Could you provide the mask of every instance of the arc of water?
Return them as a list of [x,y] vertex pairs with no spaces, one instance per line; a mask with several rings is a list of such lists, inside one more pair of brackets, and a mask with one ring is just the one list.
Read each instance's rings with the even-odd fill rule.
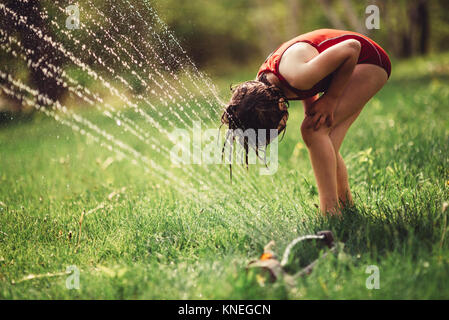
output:
[[[199,72],[196,66],[187,54],[171,31],[167,28],[166,24],[162,21],[152,7],[148,5],[148,1],[144,0],[144,2],[147,8],[156,18],[160,24],[166,31],[169,36],[180,49],[181,51],[186,57],[193,69],[196,70],[199,75],[210,90],[218,102],[223,106],[226,105],[221,100],[216,92],[213,87],[210,80],[209,81],[204,77],[203,73]],[[170,50],[156,33],[156,37],[165,49]],[[142,16],[138,13],[138,9],[136,12],[142,21]],[[252,180],[251,183],[254,191],[254,185]],[[217,114],[218,114],[218,110],[214,109]],[[258,194],[261,194],[259,187]],[[150,25],[148,29],[152,29]],[[130,1],[125,1],[128,3]]]
[[[45,111],[45,113],[63,124],[69,124],[70,127],[84,135],[87,135],[89,129],[98,135],[98,137],[89,132],[89,137],[93,138],[95,142],[100,142],[100,137],[107,141],[108,150],[112,151],[116,151],[123,157],[128,159],[132,163],[136,165],[137,163],[135,159],[138,159],[146,172],[156,173],[162,181],[177,181],[182,186],[174,185],[176,191],[183,193],[193,187],[192,185],[186,186],[183,181],[179,181],[171,172],[164,171],[160,166],[123,142],[104,131],[88,120],[81,116],[70,111],[66,106],[62,105],[57,101],[53,101],[45,95],[29,87],[19,80],[5,73],[0,70],[0,78],[7,81],[15,88],[20,91],[24,91],[32,96],[38,102],[32,103],[30,99],[23,96],[16,96],[35,108],[39,111]],[[53,111],[48,109],[45,105],[53,106],[59,111],[64,114],[70,119],[74,120],[75,125],[71,124],[67,119],[63,119]],[[5,93],[11,95],[15,92],[2,85],[0,85]],[[87,129],[81,129],[84,125]],[[132,157],[126,155],[131,153]],[[113,146],[120,149],[116,150]]]
[[203,73],[199,71],[196,65],[187,54],[187,53],[184,49],[171,31],[170,31],[165,23],[159,16],[151,6],[147,0],[143,0],[143,2],[149,12],[154,16],[165,31],[178,47],[185,56],[192,67],[203,81],[206,85],[215,98],[222,106],[227,105],[220,98],[218,94],[216,89],[211,80],[206,78]]
[[[165,51],[170,53],[173,59],[177,60],[171,49],[166,44],[154,30],[152,26],[148,24],[141,14],[139,10],[128,0],[123,0],[129,5],[132,10],[138,17],[143,23],[147,29],[151,31],[153,35],[164,49]],[[191,80],[193,84],[203,97],[208,103],[211,108],[214,112],[217,112],[212,101],[209,98],[198,85],[192,77],[190,73],[183,64],[178,62],[181,68]],[[150,8],[145,1],[143,2],[149,11],[161,24],[167,31],[165,24],[160,20],[158,16],[151,7]],[[177,41],[175,40],[182,52],[186,56],[188,61],[190,61],[193,69],[199,72],[194,64],[191,60],[187,55],[185,50],[181,47]],[[169,35],[170,38],[175,39],[170,33]],[[217,101],[220,101],[217,94]]]
[[[160,60],[163,65],[164,63],[164,62],[162,58],[160,58],[158,54],[151,45],[147,44],[146,44],[151,50],[153,55],[158,59]],[[98,12],[97,13],[103,17],[104,17],[104,14],[96,7],[92,9],[94,9]],[[173,91],[177,92],[177,90],[172,86],[164,79],[164,83],[168,84]],[[112,24],[108,18],[107,20],[110,24],[110,26],[114,28],[115,27],[113,23]],[[138,33],[137,32],[139,40],[140,39],[144,39],[144,37]],[[136,62],[138,61],[133,57],[131,57],[132,60]],[[116,13],[121,16],[123,15],[119,12]],[[102,26],[100,26],[98,27],[102,29],[100,30],[104,30]],[[255,184],[251,183],[251,186],[254,187],[254,185]],[[115,43],[116,40],[111,38]],[[155,68],[154,69],[157,73],[157,68]],[[145,40],[141,40],[145,43],[146,43]],[[161,74],[161,79],[163,79],[163,77]],[[137,28],[131,28],[134,30]],[[139,50],[140,55],[142,56],[142,55]],[[88,17],[90,16],[92,18],[89,14]],[[187,89],[184,90],[188,91]],[[191,108],[192,110],[194,109],[192,108]]]
[[[119,98],[128,106],[135,110],[139,114],[149,123],[157,128],[162,132],[167,135],[168,133],[161,125],[141,109],[134,103],[131,102],[127,97],[122,94],[114,87],[107,81],[79,59],[65,49],[65,48],[62,44],[55,41],[49,36],[43,34],[41,30],[37,29],[34,25],[25,23],[23,19],[20,18],[21,16],[3,4],[0,3],[0,7],[6,14],[10,14],[15,20],[15,22],[24,26],[34,32],[36,36],[37,36],[49,44],[55,49],[62,53],[65,56],[70,59],[73,63],[79,67],[91,77],[96,80],[100,80],[103,85],[110,91],[110,93]],[[158,116],[164,117],[159,111]]]
[[[114,23],[99,10],[96,6],[92,6],[90,2],[88,2],[91,8],[107,22],[124,41],[130,45],[139,57],[141,62],[137,60],[138,58],[131,54],[127,49],[122,46],[120,42],[105,29],[94,22],[94,24],[98,26],[117,47],[129,57],[134,64],[141,67],[145,64],[155,73],[158,75],[160,81],[162,81],[182,102],[187,104],[187,105],[197,118],[199,120],[199,116],[195,111],[190,104],[171,83],[167,81],[163,75],[159,71],[156,65],[148,61],[132,41],[131,41],[119,31],[115,23]],[[177,102],[175,97],[171,96],[168,91],[163,88],[159,83],[156,78],[152,77],[151,73],[147,75],[151,81],[163,92],[165,96],[177,106],[181,112],[185,109]],[[155,51],[151,45],[147,45],[152,51],[154,57],[163,63],[165,62],[163,60]],[[142,83],[146,82],[132,69],[132,74],[136,76]],[[189,120],[193,122],[193,120],[188,113],[183,113]],[[176,74],[170,71],[170,73],[176,81],[178,79]],[[145,42],[144,38],[139,34],[138,38],[143,42]],[[91,14],[86,13],[87,17],[93,21]],[[192,96],[192,94],[184,87],[189,96]],[[116,13],[121,16],[120,12]],[[146,69],[142,70],[146,73]],[[181,81],[178,82],[183,85]]]
[[[88,74],[89,72],[90,71],[92,70],[87,69],[87,70]],[[92,76],[92,72],[89,73],[91,73]],[[94,76],[96,75],[94,74],[93,74]],[[44,37],[45,37],[45,36],[44,35]]]
[[[156,58],[160,60],[163,65],[164,63],[164,62],[162,58],[160,58],[158,54],[151,45],[147,44],[144,39],[138,32],[137,34],[139,39],[143,39],[142,41],[146,44],[146,46],[150,48],[152,52],[152,53]],[[104,17],[103,13],[96,8],[96,10],[100,15]],[[174,87],[170,86],[171,89],[176,92],[176,90]],[[116,13],[121,16],[123,15],[119,12]],[[111,24],[112,27],[115,27],[113,26],[115,25]],[[134,30],[137,28],[131,28]],[[142,56],[142,55],[139,50],[140,55]],[[157,68],[153,68],[156,70],[157,72]],[[164,82],[167,84],[168,84],[166,81]],[[163,79],[162,75],[161,78]],[[188,91],[187,89],[184,90]],[[180,82],[182,83],[181,80]],[[137,32],[136,30],[135,32]]]
[[[210,90],[213,95],[222,107],[225,105],[218,95],[216,90],[213,84],[210,79],[206,79],[203,73],[201,73],[182,47],[179,42],[163,21],[160,18],[150,5],[144,0],[145,6],[156,19],[163,28],[168,35],[178,47],[185,56],[187,60],[206,85]],[[125,0],[134,10],[140,19],[149,30],[151,30],[153,34],[166,51],[171,52],[171,50],[159,36],[157,33],[153,32],[153,27],[148,25],[148,24],[139,12],[137,8],[130,4],[128,0]],[[219,112],[217,108],[213,108],[213,103],[209,102],[210,105],[214,111],[218,116]],[[202,90],[196,85],[197,89],[199,89],[205,99],[206,97]],[[185,72],[189,75],[191,74],[188,71]],[[255,185],[251,182],[252,188]],[[185,69],[181,63],[181,68]],[[195,83],[191,77],[194,84]],[[172,55],[174,57],[173,52]]]
[[[103,135],[106,135],[106,138],[109,140],[113,139],[112,136],[111,136],[104,132],[100,132],[97,130],[100,130],[91,124],[92,123],[87,123],[88,126],[92,129]],[[86,125],[86,121],[82,118],[77,116],[78,115],[73,115],[74,118],[79,122],[84,122]],[[131,150],[131,152],[135,155],[133,156],[141,157],[139,156],[141,155],[137,154]],[[144,158],[144,162],[146,162],[149,160],[145,159]],[[67,109],[62,109],[60,108],[62,107],[58,108],[65,111]],[[63,80],[59,79],[59,81],[63,82]],[[125,149],[128,147],[124,147]],[[122,147],[124,146],[122,145],[121,145]],[[129,152],[129,149],[128,150]]]
[[[90,105],[94,107],[96,106],[94,100],[107,108],[101,112],[106,116],[116,122],[123,121],[125,129],[129,131],[141,141],[150,145],[150,142],[142,135],[148,135],[141,128],[136,125],[134,127],[130,125],[125,117],[121,117],[116,110],[110,105],[106,103],[97,95],[91,92],[86,88],[82,86],[75,80],[68,75],[65,71],[46,61],[34,62],[27,57],[25,53],[13,51],[12,49],[11,54],[14,56],[19,57],[26,62],[28,66],[36,70],[40,70],[47,76],[55,79],[60,84],[74,94]],[[20,48],[20,42],[12,36],[5,36],[9,44],[17,44]],[[0,47],[6,51],[7,53],[8,49],[3,43]],[[6,34],[4,30],[0,29],[0,35],[4,35]],[[158,148],[153,144],[151,149],[158,150]],[[63,78],[67,78],[67,82],[65,82]],[[61,73],[61,77],[57,76]]]
[[[156,51],[150,46],[152,49],[152,53],[157,57],[159,57]],[[98,13],[102,16],[104,17],[104,16],[101,11],[100,11],[96,8],[95,8]],[[99,25],[99,28],[104,31],[103,27]],[[132,57],[131,58],[132,60],[136,62],[137,62],[137,60],[133,60],[136,58]],[[139,38],[143,39],[143,38],[139,33]],[[161,62],[164,63],[164,62],[161,58]],[[119,16],[120,15],[122,14],[118,12]],[[121,47],[120,43],[119,46]],[[115,41],[115,39],[112,40]],[[156,68],[155,68],[156,70],[158,69]],[[174,89],[173,86],[172,89]],[[135,29],[137,28],[132,28]],[[89,3],[90,5],[90,2]]]
[[[129,157],[120,150],[118,150],[110,144],[106,142],[102,142],[99,137],[80,127],[86,123],[79,117],[75,117],[75,123],[67,119],[62,118],[53,111],[44,106],[33,101],[30,98],[20,95],[1,84],[0,87],[6,94],[13,96],[21,100],[26,104],[33,107],[59,122],[70,127],[75,131],[90,138],[97,143],[111,151],[116,153],[121,157],[130,159],[134,165],[138,165],[138,164],[133,157]],[[30,88],[18,80],[14,79],[9,75],[1,71],[0,72],[0,78],[6,80],[14,87],[20,91],[23,90],[32,95],[35,99],[45,104],[52,103],[47,97],[43,96],[36,90]],[[172,176],[165,180],[163,176],[162,182],[168,186],[174,189],[181,194],[187,195],[191,200],[195,200],[197,195],[185,192],[190,190],[181,181],[180,186],[172,182],[178,182],[175,177]],[[57,109],[66,113],[67,109],[63,106],[57,104]],[[215,206],[212,208],[224,213],[223,209],[219,206]],[[153,171],[154,167],[154,163],[151,169],[146,166],[147,171]],[[107,137],[107,141],[111,139]]]
[[[164,62],[159,56],[156,51],[151,47],[153,46],[148,45],[151,49],[152,50],[152,54],[159,59],[160,59],[163,64]],[[103,13],[97,8],[95,8],[98,14],[104,17]],[[145,39],[139,34],[138,33],[139,37],[138,38],[140,39]],[[176,90],[177,89],[173,89],[175,88],[171,86],[171,90],[172,88],[175,92]],[[135,59],[136,58],[132,57],[131,58],[136,62],[138,61],[133,59]],[[110,35],[110,38],[114,41],[116,41],[117,40],[113,39]],[[103,27],[100,26],[100,27],[103,31]],[[167,85],[168,83],[164,80]],[[121,13],[117,13],[120,15],[121,15]],[[113,27],[114,27],[112,23],[111,25]],[[157,68],[153,68],[156,70],[157,70]],[[135,29],[137,28],[133,28],[131,29]],[[163,79],[162,75],[161,78]],[[108,21],[110,22],[109,19]],[[141,40],[143,41],[145,40]]]
[[[204,184],[204,181],[201,181],[196,178],[196,177],[189,173],[190,178],[194,180],[197,180],[201,185]],[[169,150],[167,149],[166,148],[167,154],[169,154]],[[185,170],[182,171],[186,172]],[[58,80],[61,81],[63,80]]]
[[[127,62],[121,59],[114,49],[101,41],[101,37],[98,36],[84,24],[80,21],[80,29],[84,31],[88,34],[111,55],[128,71],[137,78],[146,91],[149,86],[144,79],[143,79],[133,70]],[[128,89],[132,90],[132,87],[129,82],[120,75],[112,68],[107,65],[105,60],[100,57],[88,47],[82,45],[87,54],[93,57],[95,62],[99,64],[111,74]],[[116,46],[127,54],[133,63],[137,62],[133,56],[117,41],[109,33],[103,26],[95,22],[95,20],[89,13],[85,12],[84,14],[89,19],[108,37],[113,41]],[[57,21],[52,20],[51,24],[58,29],[60,33],[64,34],[67,38],[73,41],[76,45],[80,45],[80,41],[74,38],[70,32],[60,27]],[[167,101],[159,97],[160,102],[171,111],[171,114],[175,115],[180,122],[187,125],[186,121],[181,117],[180,113],[173,109],[173,107],[167,103]],[[158,112],[151,102],[141,95],[136,95],[137,98],[142,101],[151,106],[154,111]],[[163,88],[155,81],[153,81],[165,94],[170,100],[173,100]],[[174,126],[174,125],[167,117],[161,116],[166,120],[168,124]],[[58,6],[57,8],[63,13],[65,13],[65,8]]]
[[[70,33],[69,35],[66,31],[61,31],[63,32],[70,37]],[[98,40],[98,38],[97,36],[96,40],[98,43],[102,43]],[[114,52],[113,51],[110,47],[109,49],[108,51]],[[104,30],[102,26],[99,26],[101,30]],[[126,66],[129,70],[129,66],[125,65],[125,68]],[[114,54],[114,56],[118,57],[117,54]],[[124,83],[124,81],[122,78],[122,83]],[[162,101],[166,103],[165,101],[161,99],[161,101]],[[131,59],[134,59],[134,57],[131,57]],[[93,36],[91,32],[88,33],[91,34]],[[142,84],[146,85],[146,83],[144,83]],[[90,52],[89,48],[88,51],[89,52]],[[63,10],[62,8],[59,9]],[[160,87],[161,89],[163,88],[161,87]],[[114,38],[113,40],[115,41]],[[96,57],[95,55],[94,57]],[[104,66],[104,63],[103,64]]]

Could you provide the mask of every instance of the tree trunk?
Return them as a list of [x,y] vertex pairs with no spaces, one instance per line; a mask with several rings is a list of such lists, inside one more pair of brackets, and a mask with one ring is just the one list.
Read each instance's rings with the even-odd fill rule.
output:
[[427,54],[429,50],[430,27],[429,14],[428,4],[427,0],[420,0],[418,5],[419,19],[419,26],[420,32],[419,36],[420,36],[418,49],[420,54]]
[[430,29],[428,6],[427,0],[416,0],[411,2],[408,10],[408,19],[409,27],[407,32],[404,36],[404,41],[403,56],[407,57],[412,56],[418,54],[426,54],[428,51],[428,44]]

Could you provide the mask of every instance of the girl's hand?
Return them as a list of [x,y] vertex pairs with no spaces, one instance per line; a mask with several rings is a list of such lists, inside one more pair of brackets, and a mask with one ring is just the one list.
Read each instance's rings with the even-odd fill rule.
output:
[[306,112],[307,116],[312,117],[312,121],[310,123],[310,127],[314,127],[314,130],[318,130],[321,126],[325,124],[329,127],[331,127],[333,123],[333,115],[337,105],[337,99],[331,97],[324,94],[317,100],[313,104],[310,109]]

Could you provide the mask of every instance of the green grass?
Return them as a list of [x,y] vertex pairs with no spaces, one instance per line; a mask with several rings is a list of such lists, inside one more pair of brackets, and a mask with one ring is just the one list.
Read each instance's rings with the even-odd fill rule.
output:
[[[448,210],[442,211],[443,203],[449,201],[449,54],[394,63],[392,78],[386,86],[366,107],[348,134],[341,151],[347,164],[356,207],[346,212],[343,220],[320,217],[316,208],[318,198],[312,171],[299,131],[303,107],[293,102],[287,133],[279,148],[279,169],[275,176],[258,176],[256,167],[247,172],[237,167],[231,193],[222,193],[229,185],[227,166],[191,167],[200,181],[207,180],[217,191],[201,188],[196,180],[190,181],[194,187],[184,194],[142,169],[42,114],[35,115],[31,120],[0,127],[0,299],[340,299],[408,299],[449,298],[449,273]],[[320,262],[311,275],[298,279],[293,288],[281,281],[262,284],[256,273],[245,271],[246,264],[261,253],[263,246],[272,239],[276,241],[275,251],[281,255],[286,245],[298,235],[318,232],[325,229],[332,230],[337,240],[345,243],[344,249]],[[190,182],[184,173],[144,145],[127,139],[127,135],[95,113],[83,113],[107,131],[127,141],[183,181]],[[69,290],[65,287],[67,276],[59,274],[72,264],[80,268],[80,290]],[[380,290],[368,290],[364,284],[368,276],[365,271],[369,265],[378,265],[380,273]],[[294,250],[288,270],[293,271],[310,256],[310,247]],[[83,211],[89,213],[84,216],[80,239],[79,221]],[[20,281],[30,275],[47,275],[54,275]],[[218,82],[221,90],[226,91],[226,79]],[[135,120],[144,126],[143,120],[134,115]]]

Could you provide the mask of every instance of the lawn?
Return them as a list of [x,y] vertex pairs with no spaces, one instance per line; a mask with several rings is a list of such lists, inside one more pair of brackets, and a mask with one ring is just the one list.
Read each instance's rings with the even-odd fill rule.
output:
[[[162,168],[163,175],[144,170],[143,166],[102,147],[93,139],[80,134],[41,113],[37,113],[30,119],[8,123],[0,128],[0,299],[408,299],[449,298],[449,209],[442,209],[449,200],[449,53],[394,63],[392,79],[366,107],[348,134],[341,151],[347,164],[356,207],[344,213],[343,219],[321,217],[317,211],[318,198],[312,171],[299,129],[302,118],[302,105],[292,102],[287,132],[279,147],[279,168],[274,176],[259,176],[257,168],[250,167],[248,173],[240,166],[233,166],[234,176],[232,186],[229,180],[229,168],[224,165],[178,167],[171,164],[168,155],[151,150],[150,145],[130,139],[128,134],[95,111],[78,111],[102,129],[127,142]],[[321,230],[331,230],[338,241],[344,243],[336,253],[321,260],[310,275],[297,279],[293,287],[281,280],[273,283],[264,280],[255,272],[247,272],[245,268],[248,262],[262,253],[264,245],[275,239],[274,251],[281,255],[287,244],[299,235],[315,233]],[[287,270],[294,272],[319,253],[310,243],[293,251]],[[379,269],[380,288],[372,290],[366,288],[367,267],[375,265]],[[68,271],[76,267],[79,272],[79,289],[67,289]],[[149,127],[140,116],[125,110],[126,114],[142,127]],[[147,132],[164,146],[168,141],[152,128]],[[228,79],[216,79],[221,91],[225,92]],[[198,110],[198,114],[207,107],[204,101]],[[216,116],[216,123],[206,123],[211,127],[220,125]]]

